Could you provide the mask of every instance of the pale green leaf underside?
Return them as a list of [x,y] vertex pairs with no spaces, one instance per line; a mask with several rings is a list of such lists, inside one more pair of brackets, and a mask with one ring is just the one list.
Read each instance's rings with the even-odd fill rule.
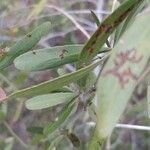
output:
[[[24,71],[37,71],[41,70],[50,69],[54,68],[59,67],[65,64],[77,62],[79,58],[79,55],[83,46],[84,45],[68,45],[51,47],[49,48],[36,50],[25,53],[26,54],[21,55],[14,60],[14,64],[17,69]],[[106,48],[102,48],[101,52],[106,52],[110,50],[111,49]]]
[[28,52],[22,55],[21,55],[14,60],[15,67],[20,70],[27,71],[36,71],[41,70],[54,68],[64,64],[76,62],[78,60],[78,56],[81,51],[81,50],[83,47],[83,45],[63,45],[65,46],[61,46],[51,47],[49,48],[36,50]]
[[75,97],[75,94],[73,93],[50,93],[52,94],[47,94],[34,97],[26,101],[25,104],[26,108],[30,110],[35,110],[47,108],[60,104],[66,102],[70,100],[74,97]]
[[[150,37],[150,25],[149,27],[150,14],[146,13],[142,13],[144,14],[138,16],[133,24],[127,31],[123,36],[119,43],[114,47],[113,52],[104,69],[100,78],[98,82],[98,86],[97,95],[99,100],[98,103],[98,113],[97,111],[98,118],[97,131],[99,132],[99,136],[103,138],[106,138],[110,133],[111,135],[112,130],[118,121],[125,108],[130,97],[136,85],[138,77],[139,77],[147,63],[150,57],[150,43],[149,45]],[[113,89],[112,87],[113,84]]]

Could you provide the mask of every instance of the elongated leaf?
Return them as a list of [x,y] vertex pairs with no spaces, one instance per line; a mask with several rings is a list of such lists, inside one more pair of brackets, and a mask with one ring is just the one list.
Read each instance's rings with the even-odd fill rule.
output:
[[65,105],[64,109],[58,114],[57,119],[55,122],[51,122],[46,125],[43,132],[45,135],[50,134],[60,127],[64,122],[69,115],[73,109],[74,105],[74,102],[73,104],[71,100],[69,103]]
[[35,110],[42,109],[50,107],[66,102],[70,100],[74,97],[75,97],[75,94],[73,93],[53,93],[51,94],[47,94],[34,97],[28,100],[27,100],[25,104],[27,109],[31,110]]
[[91,10],[91,14],[97,26],[100,26],[100,21],[96,14],[92,11]]
[[49,33],[50,29],[50,22],[47,22],[43,23],[43,24],[39,26],[31,32],[26,35],[25,37],[20,40],[14,45],[10,48],[8,52],[5,52],[3,56],[0,59],[0,70],[1,70],[7,67],[12,64],[14,59],[18,56],[32,49],[39,41],[42,37]]
[[[96,14],[92,11],[91,10],[91,14],[95,21],[98,27],[100,26],[100,21]],[[109,47],[111,47],[109,42],[110,41],[106,40],[106,45]]]
[[64,64],[76,62],[78,60],[79,52],[80,54],[82,47],[83,49],[83,45],[66,45],[62,46],[58,46],[45,49],[41,49],[28,52],[22,55],[21,55],[14,60],[14,63],[16,68],[24,71],[34,71],[48,69],[57,67]]
[[[101,76],[98,82],[97,96],[99,101],[98,100],[97,116],[98,120],[96,130],[98,134],[99,138],[105,138],[110,135],[113,129],[118,121],[124,110],[137,83],[137,80],[141,74],[148,61],[150,57],[150,43],[149,45],[150,37],[150,25],[149,27],[150,14],[146,13],[142,13],[144,14],[138,16],[135,21],[133,25],[127,31],[123,36],[121,41],[114,47],[113,52],[110,58],[104,68]],[[113,89],[111,88],[113,84]]]
[[90,62],[92,59],[98,52],[104,44],[105,43],[107,39],[110,35],[116,28],[128,15],[141,0],[127,0],[110,15],[104,20],[96,31],[92,36],[90,39],[83,48],[80,55],[79,60],[80,58],[80,62],[79,66],[83,66],[86,62],[86,64]]
[[135,18],[136,15],[141,11],[144,6],[146,2],[145,0],[141,0],[141,2],[138,2],[140,3],[136,6],[134,8],[129,14],[129,16],[123,21],[125,22],[123,22],[117,27],[114,40],[114,44],[116,44],[120,38],[129,26],[134,22]]
[[10,95],[5,99],[2,100],[7,100],[13,98],[21,97],[26,96],[34,96],[46,93],[50,93],[48,92],[53,91],[57,89],[74,81],[76,81],[84,76],[90,71],[92,70],[97,66],[103,62],[103,59],[104,59],[108,56],[109,55],[105,55],[105,57],[97,62],[94,63],[85,67],[85,68],[80,69],[72,73],[67,74],[60,77],[56,78],[52,80],[47,81],[37,85],[27,88],[21,90],[13,93]]
[[[66,45],[62,46],[59,46],[53,47],[46,49],[41,49],[28,52],[22,55],[21,55],[14,60],[15,67],[18,69],[25,71],[36,71],[48,69],[54,68],[68,63],[72,63],[78,61],[78,58],[82,48],[83,48],[83,45]],[[102,52],[106,52],[110,50],[107,48],[102,48]],[[27,60],[29,61],[26,61]]]
[[147,94],[148,106],[148,115],[150,119],[150,86],[148,86]]

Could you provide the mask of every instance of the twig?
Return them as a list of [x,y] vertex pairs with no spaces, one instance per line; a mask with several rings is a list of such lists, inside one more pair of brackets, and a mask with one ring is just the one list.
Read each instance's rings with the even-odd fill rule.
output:
[[74,19],[71,15],[62,9],[56,6],[52,5],[49,5],[46,7],[51,8],[52,8],[60,12],[64,15],[70,20],[71,20],[74,25],[85,35],[89,40],[90,36],[86,30]]
[[23,147],[28,148],[28,146],[25,142],[24,144],[24,140],[23,142],[18,135],[14,132],[6,121],[3,121],[3,123],[13,137],[20,143]]
[[137,130],[141,130],[150,131],[150,126],[143,126],[137,125],[123,124],[117,124],[116,127],[117,128],[132,129]]
[[[138,125],[124,124],[116,124],[116,126],[114,127],[119,128],[130,129],[139,130],[150,131],[150,126],[142,126]],[[95,122],[88,122],[87,124],[92,127],[95,127]]]
[[[84,10],[66,10],[67,13],[71,15],[86,14],[90,14],[90,11],[86,9],[82,9]],[[45,17],[50,17],[59,15],[63,14],[60,12],[53,12],[53,13],[45,15],[41,15],[37,17],[33,18],[33,20],[41,19]],[[94,11],[94,10],[92,11],[96,14],[102,14],[109,15],[111,12],[104,10],[98,11],[100,10]]]

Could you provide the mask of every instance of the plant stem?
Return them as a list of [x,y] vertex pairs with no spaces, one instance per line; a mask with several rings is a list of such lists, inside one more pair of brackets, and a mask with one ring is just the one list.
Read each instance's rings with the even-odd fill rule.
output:
[[11,135],[20,143],[23,147],[28,148],[28,146],[25,142],[24,144],[24,140],[23,142],[18,135],[14,132],[6,121],[3,121],[3,123],[8,130]]
[[98,137],[96,129],[95,128],[95,132],[89,144],[88,149],[89,150],[102,150],[104,142],[105,142],[105,139],[101,139]]

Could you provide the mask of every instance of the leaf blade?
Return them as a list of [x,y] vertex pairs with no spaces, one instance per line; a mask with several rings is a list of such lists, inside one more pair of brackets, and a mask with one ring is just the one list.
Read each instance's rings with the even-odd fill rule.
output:
[[[71,45],[57,46],[44,49],[34,50],[35,51],[30,51],[21,55],[14,60],[14,64],[16,68],[20,70],[29,72],[30,71],[38,71],[48,69],[56,68],[69,63],[74,63],[78,61],[78,58],[82,48],[83,48],[83,45],[78,45],[78,44],[76,45]],[[110,49],[106,48],[102,48],[102,52],[106,52]],[[26,61],[27,60],[29,61]]]
[[54,93],[50,94],[47,94],[34,97],[26,101],[25,104],[26,108],[30,110],[37,110],[47,108],[52,107],[54,106],[68,101],[74,97],[75,97],[75,94],[73,93]]
[[[20,70],[25,71],[37,71],[42,70],[49,69],[53,68],[58,67],[65,64],[70,63],[76,62],[78,60],[78,56],[80,52],[83,47],[83,45],[63,45],[65,46],[60,46],[52,47],[44,49],[34,50],[32,53],[31,51],[26,53],[22,55],[21,55],[14,60],[15,67]],[[28,60],[28,61],[25,60],[29,59]]]
[[146,1],[144,0],[142,1],[130,12],[128,17],[123,21],[125,22],[123,22],[117,27],[114,39],[114,45],[118,42],[120,38],[129,26],[134,22],[135,18],[135,17],[142,9],[145,5]]
[[[150,15],[148,14],[144,14],[143,12],[143,14],[137,17],[134,23],[127,31],[123,36],[122,38],[123,42],[118,43],[114,48],[113,52],[104,69],[102,73],[103,75],[99,78],[98,85],[98,89],[97,96],[102,98],[99,102],[98,100],[98,109],[97,113],[98,117],[98,121],[96,130],[98,133],[100,138],[104,139],[111,134],[112,131],[122,114],[124,110],[137,83],[137,80],[144,69],[150,57],[150,51],[147,50],[150,49],[149,41],[150,37],[150,28],[148,25],[149,19],[150,21]],[[128,57],[124,57],[124,61],[120,60],[122,57],[120,56],[124,56],[126,55]],[[121,61],[122,65],[119,66],[119,65]],[[112,90],[111,85],[114,85]],[[116,68],[121,68],[118,70],[114,68]],[[134,38],[130,38],[134,36]],[[109,95],[108,93],[109,90]]]
[[39,41],[39,40],[49,32],[51,23],[50,22],[46,22],[42,24],[36,28],[31,32],[29,33],[15,44],[10,48],[9,47],[9,51],[4,54],[5,55],[0,58],[0,70],[1,70],[7,67],[12,64],[14,59],[18,56],[32,49]]
[[130,12],[139,2],[139,0],[131,0],[133,1],[127,0],[110,15],[104,20],[96,31],[92,36],[88,42],[86,43],[81,52],[79,58],[80,61],[79,66],[83,66],[85,64],[83,63],[88,64],[92,59],[98,52],[106,41],[109,36],[123,20],[127,17]]

